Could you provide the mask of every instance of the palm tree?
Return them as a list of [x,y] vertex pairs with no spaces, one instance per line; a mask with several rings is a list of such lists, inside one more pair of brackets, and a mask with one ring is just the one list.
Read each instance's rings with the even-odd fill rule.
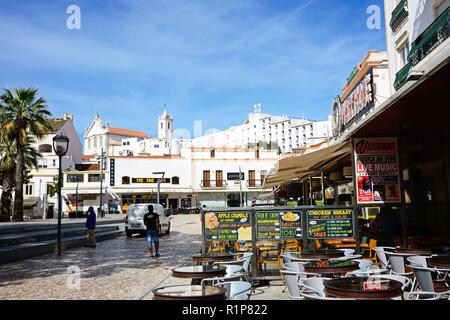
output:
[[[14,139],[10,139],[0,136],[0,181],[2,188],[1,200],[0,205],[1,209],[0,214],[0,221],[9,221],[11,214],[11,208],[12,196],[15,186],[16,159],[17,155],[16,143]],[[31,137],[27,137],[26,142],[24,147],[25,153],[24,157],[25,161],[24,183],[28,183],[27,180],[30,180],[29,170],[33,167],[37,168],[38,160],[42,155],[33,147],[34,139]]]
[[14,138],[17,152],[16,159],[15,184],[14,211],[12,221],[23,221],[23,191],[25,163],[25,147],[27,139],[30,135],[38,139],[43,137],[45,133],[51,130],[51,125],[49,118],[51,114],[46,104],[46,100],[41,97],[37,98],[37,89],[31,88],[20,88],[13,90],[5,89],[3,94],[0,97],[0,131],[2,135]]

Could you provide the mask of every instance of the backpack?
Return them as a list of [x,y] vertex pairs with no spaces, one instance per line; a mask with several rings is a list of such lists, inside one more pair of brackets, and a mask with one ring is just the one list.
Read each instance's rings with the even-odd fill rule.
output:
[[155,213],[148,213],[144,215],[144,223],[147,228],[148,229],[152,230],[156,230],[157,229],[157,225],[158,215]]

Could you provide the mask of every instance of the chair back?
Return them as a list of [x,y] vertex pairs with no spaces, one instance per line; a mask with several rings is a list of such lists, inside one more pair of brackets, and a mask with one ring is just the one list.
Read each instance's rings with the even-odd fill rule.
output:
[[368,267],[373,265],[373,262],[371,260],[361,259],[355,259],[354,261],[359,263],[359,265],[360,271],[361,271],[365,272],[368,268]]
[[[389,262],[387,258],[385,252],[387,251],[384,249],[388,249],[388,247],[375,247],[374,249],[376,253],[378,260],[380,263],[382,268],[388,268],[389,266]],[[393,251],[393,248],[389,248],[392,249]]]
[[421,291],[428,292],[435,292],[431,270],[432,269],[420,267],[416,265],[411,264],[409,267],[411,268],[418,283],[418,285]]
[[419,266],[417,267],[427,268],[427,262],[426,257],[422,256],[410,256],[412,257],[407,257],[407,261],[412,265]]
[[406,273],[405,266],[405,258],[409,257],[411,255],[396,253],[391,252],[387,252],[385,253],[390,263],[393,272],[399,274],[404,274]]
[[286,284],[288,288],[290,296],[295,297],[299,297],[300,295],[300,291],[298,282],[299,278],[298,273],[296,272],[285,270],[280,270],[281,273],[284,278]]
[[243,267],[246,260],[244,259],[238,259],[240,260],[230,261],[222,261],[214,262],[213,265],[221,265],[225,266],[230,265],[237,265]]
[[351,256],[355,253],[355,249],[339,249],[337,250],[342,251],[344,252],[344,256]]
[[226,276],[231,276],[241,274],[243,270],[244,270],[242,266],[236,265],[226,265]]
[[249,273],[249,270],[251,261],[253,254],[254,253],[244,253],[242,259],[246,260],[245,261],[243,265],[243,268],[245,273]]
[[250,283],[245,281],[233,281],[229,282],[226,282],[220,283],[217,285],[223,287],[227,288],[227,295],[229,300],[249,300],[250,294],[252,290],[252,287]]
[[304,279],[302,283],[304,288],[303,292],[309,294],[309,293],[316,294],[317,294],[324,297],[326,296],[324,290],[325,289],[324,285],[324,281],[329,280],[328,278],[322,278],[318,277],[316,278],[310,278]]
[[298,272],[305,271],[304,266],[305,263],[299,262],[292,262],[288,263],[285,263],[283,266],[284,269],[286,270]]

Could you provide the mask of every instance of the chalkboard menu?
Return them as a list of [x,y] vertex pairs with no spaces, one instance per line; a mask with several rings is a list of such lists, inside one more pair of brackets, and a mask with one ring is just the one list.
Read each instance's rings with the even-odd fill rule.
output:
[[302,235],[301,215],[301,211],[259,211],[255,213],[256,221],[256,236],[257,240],[267,240],[290,239],[301,239]]
[[308,239],[322,239],[345,238],[351,238],[354,236],[353,229],[353,209],[313,209],[313,210],[306,210],[307,228]]
[[207,212],[205,215],[205,237],[207,241],[211,241],[215,240],[220,241],[252,241],[252,235],[248,212]]

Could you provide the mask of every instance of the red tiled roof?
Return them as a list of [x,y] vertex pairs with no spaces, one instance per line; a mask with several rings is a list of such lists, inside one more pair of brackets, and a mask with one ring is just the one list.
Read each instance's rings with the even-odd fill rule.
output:
[[130,130],[118,128],[114,128],[110,127],[108,129],[108,133],[120,135],[124,135],[129,136],[146,138],[149,136],[143,132],[139,131]]

